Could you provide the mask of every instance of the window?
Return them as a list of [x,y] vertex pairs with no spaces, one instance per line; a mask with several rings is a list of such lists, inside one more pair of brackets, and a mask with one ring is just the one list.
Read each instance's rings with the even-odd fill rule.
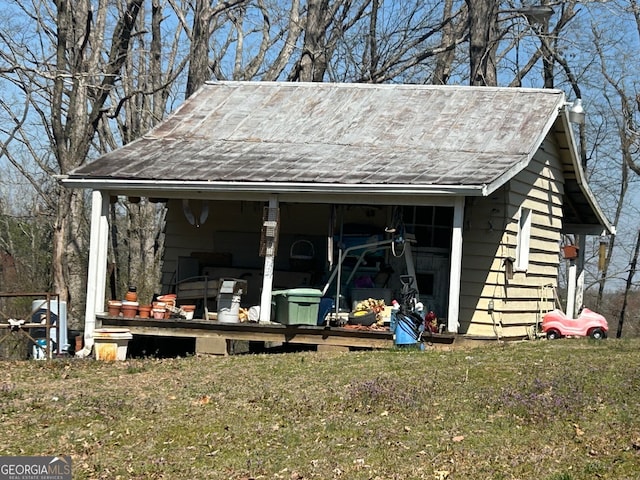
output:
[[529,263],[530,240],[531,232],[531,209],[521,208],[520,211],[520,216],[518,226],[516,253],[516,271],[527,271]]
[[427,206],[403,207],[403,218],[407,231],[415,235],[417,243],[416,247],[423,247],[437,249],[450,249],[453,224],[453,219],[454,207]]
[[419,291],[421,295],[430,296],[435,296],[435,274],[432,272],[428,273],[416,273],[416,283]]

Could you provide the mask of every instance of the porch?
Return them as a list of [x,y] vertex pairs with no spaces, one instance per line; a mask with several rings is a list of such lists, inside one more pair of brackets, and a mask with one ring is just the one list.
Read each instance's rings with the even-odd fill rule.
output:
[[[116,327],[129,329],[134,336],[188,338],[196,338],[195,353],[226,355],[233,353],[233,341],[278,343],[316,346],[319,351],[327,350],[378,349],[390,348],[394,347],[393,334],[388,330],[379,330],[362,327],[341,327],[302,325],[288,325],[271,322],[267,323],[248,322],[228,323],[202,319],[187,320],[178,318],[162,319],[151,319],[115,317],[104,315],[97,315],[97,327]],[[433,333],[424,338],[424,342],[439,346],[453,345],[456,334],[445,333],[439,334]]]

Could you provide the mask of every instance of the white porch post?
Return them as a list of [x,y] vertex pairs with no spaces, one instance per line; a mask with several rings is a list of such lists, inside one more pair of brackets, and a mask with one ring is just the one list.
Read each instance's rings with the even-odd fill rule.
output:
[[[264,271],[260,310],[260,323],[268,323],[271,319],[271,304],[273,280],[275,256],[275,241],[278,234],[277,215],[277,211],[279,207],[279,202],[276,196],[269,199],[268,215],[263,230],[265,230],[265,239],[266,245]],[[269,235],[269,230],[273,230],[273,235]]]
[[108,224],[109,196],[106,192],[92,191],[92,206],[90,239],[87,286],[85,318],[84,339],[85,347],[75,354],[82,357],[90,355],[94,342],[94,333],[96,321],[96,313],[104,311],[104,307],[108,242]]
[[584,283],[584,256],[586,241],[585,235],[576,235],[577,258],[569,260],[569,264],[567,276],[567,295],[565,313],[570,318],[576,318],[577,314],[577,310],[581,308],[583,303]]
[[448,308],[447,327],[448,332],[457,334],[459,325],[460,289],[461,278],[462,256],[463,236],[462,236],[464,217],[464,208],[465,200],[463,196],[455,199],[454,209],[452,239],[450,269],[449,302]]
[[579,235],[576,240],[578,247],[577,270],[576,287],[573,317],[574,318],[578,315],[578,311],[582,308],[584,301],[584,292],[585,274],[584,267],[585,261],[586,235]]
[[575,307],[576,285],[576,275],[577,267],[574,259],[571,258],[568,270],[567,289],[566,311],[566,315],[570,318],[575,318]]

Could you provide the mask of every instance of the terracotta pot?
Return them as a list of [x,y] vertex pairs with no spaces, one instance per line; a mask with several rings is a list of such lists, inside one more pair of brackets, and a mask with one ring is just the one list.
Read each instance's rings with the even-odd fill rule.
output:
[[188,319],[193,319],[196,306],[194,305],[182,305],[180,308],[184,314],[185,318]]
[[122,303],[119,301],[114,300],[110,300],[107,305],[107,309],[109,317],[110,316],[119,316],[121,311]]
[[157,301],[160,302],[164,302],[168,310],[167,315],[165,318],[169,318],[171,311],[172,308],[175,308],[176,302],[176,294],[167,294],[157,297]]
[[153,311],[153,318],[156,319],[164,319],[165,317],[166,309],[164,308],[153,308],[152,313]]
[[563,254],[565,259],[576,259],[578,256],[578,247],[574,245],[567,245],[563,247]]
[[151,313],[152,308],[151,305],[141,305],[143,306],[139,306],[138,311],[139,317],[142,318],[149,318]]
[[135,318],[138,308],[137,306],[131,305],[123,305],[122,310],[123,317],[128,318]]

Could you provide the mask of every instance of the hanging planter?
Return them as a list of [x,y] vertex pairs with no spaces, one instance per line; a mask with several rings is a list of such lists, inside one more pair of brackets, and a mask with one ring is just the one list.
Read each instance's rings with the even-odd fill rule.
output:
[[564,258],[567,259],[572,260],[577,258],[578,256],[578,247],[574,245],[567,245],[562,247],[563,253]]

